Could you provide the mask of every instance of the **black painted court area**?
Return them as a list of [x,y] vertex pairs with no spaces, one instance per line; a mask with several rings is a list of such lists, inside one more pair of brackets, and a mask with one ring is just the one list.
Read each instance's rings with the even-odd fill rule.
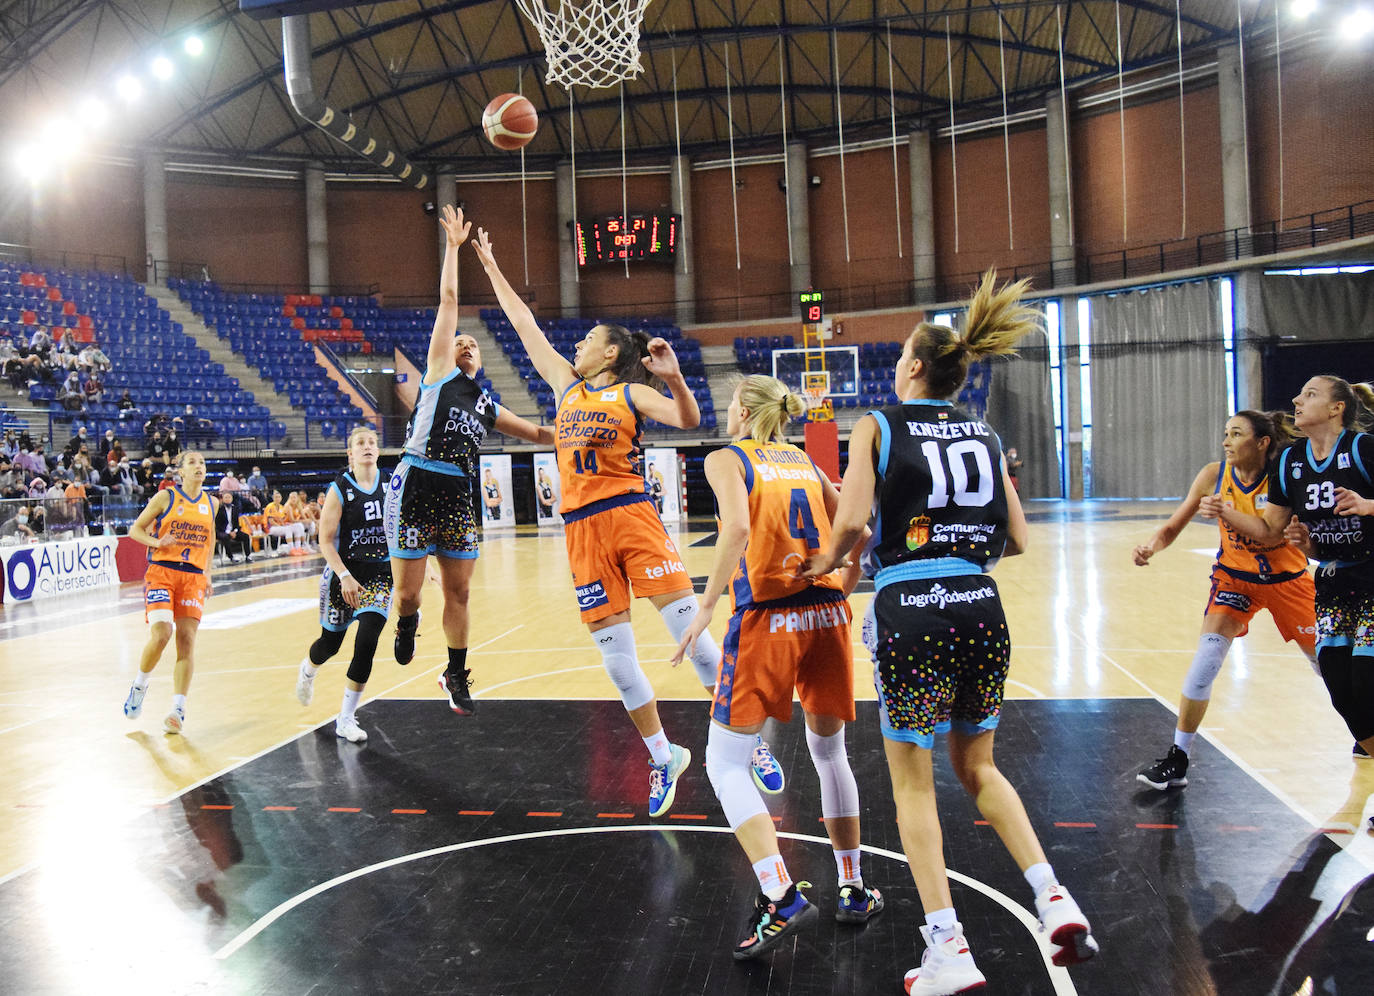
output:
[[[92,813],[69,862],[29,871],[0,885],[0,976],[8,993],[142,990],[151,993],[792,994],[901,993],[901,973],[918,962],[920,904],[905,865],[888,856],[864,854],[865,877],[887,894],[888,911],[861,929],[834,923],[835,871],[827,844],[786,838],[782,854],[824,914],[818,927],[759,963],[735,963],[730,955],[755,890],[748,866],[725,826],[704,771],[705,703],[661,703],[668,731],[696,753],[671,814],[647,830],[645,753],[617,702],[482,701],[473,720],[455,719],[443,702],[383,701],[367,705],[359,715],[372,738],[361,747],[337,741],[329,724],[125,825],[105,825]],[[1056,870],[1092,918],[1103,953],[1068,976],[1082,994],[1374,993],[1374,890],[1358,865],[1209,745],[1198,741],[1189,789],[1169,794],[1138,790],[1134,775],[1172,725],[1172,715],[1152,700],[1011,701],[998,734],[998,760],[1022,795]],[[1031,933],[993,897],[955,882],[954,899],[990,993],[1056,993]],[[943,763],[937,765],[948,865],[1030,909],[1030,889]],[[864,806],[864,844],[900,853],[874,704],[863,703],[848,740]],[[782,832],[823,838],[817,786],[798,719],[772,738],[790,783],[773,810]],[[339,883],[295,905],[229,953],[227,948],[276,907],[340,875],[436,849]]]

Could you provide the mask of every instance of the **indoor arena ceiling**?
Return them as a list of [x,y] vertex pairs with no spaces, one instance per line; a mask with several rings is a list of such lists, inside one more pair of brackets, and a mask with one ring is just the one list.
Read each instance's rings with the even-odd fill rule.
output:
[[[1115,86],[1119,70],[1169,69],[1183,63],[1203,62],[1244,23],[1247,40],[1272,35],[1275,0],[1154,0],[1055,3],[1044,0],[651,0],[642,32],[643,73],[620,88],[573,91],[545,82],[545,54],[538,37],[513,0],[415,0],[365,4],[309,14],[310,75],[317,98],[426,171],[449,165],[464,173],[518,170],[519,157],[490,147],[481,134],[481,114],[491,95],[520,90],[534,102],[542,121],[527,151],[527,168],[546,168],[576,147],[578,166],[620,164],[622,112],[628,157],[662,162],[677,149],[701,159],[735,156],[780,152],[782,131],[820,146],[855,143],[889,136],[895,130],[949,125],[952,82],[955,121],[962,124],[997,115],[1038,108],[1062,82],[1072,91],[1087,85]],[[377,169],[295,113],[284,81],[282,21],[253,19],[240,12],[238,0],[0,0],[0,126],[14,143],[62,121],[73,154],[98,133],[77,110],[90,95],[106,96],[115,110],[100,141],[106,154],[127,155],[147,147],[165,149],[171,160],[262,166],[321,159],[333,170],[366,173]],[[143,99],[126,104],[115,96],[117,80],[127,73],[146,81]],[[157,82],[148,69],[158,53],[171,58],[172,77]],[[205,45],[198,58],[185,55],[182,43],[194,33]]]

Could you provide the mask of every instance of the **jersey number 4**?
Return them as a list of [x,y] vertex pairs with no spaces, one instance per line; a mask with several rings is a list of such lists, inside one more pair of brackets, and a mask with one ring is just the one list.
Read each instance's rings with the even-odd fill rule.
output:
[[819,550],[819,532],[815,524],[807,494],[803,488],[791,489],[788,519],[789,532],[792,537],[803,539],[809,551]]
[[[956,442],[943,450],[935,440],[923,442],[920,447],[930,469],[932,485],[927,507],[933,509],[947,507],[951,498],[951,480],[953,485],[952,499],[955,505],[966,507],[981,507],[990,504],[994,493],[994,479],[991,459],[986,445],[980,440],[968,439]],[[969,455],[973,457],[972,475],[966,459]]]

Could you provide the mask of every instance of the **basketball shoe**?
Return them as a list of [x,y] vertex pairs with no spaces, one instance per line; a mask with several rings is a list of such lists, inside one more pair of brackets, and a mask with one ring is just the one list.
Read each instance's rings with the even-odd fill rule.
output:
[[651,759],[649,811],[650,817],[658,817],[670,808],[675,798],[676,786],[679,777],[691,762],[691,750],[672,743],[671,747],[671,757],[668,763],[661,766],[653,764]]
[[346,717],[339,717],[336,721],[336,736],[352,743],[359,743],[367,741],[368,735],[360,726],[354,716]]
[[144,698],[147,690],[147,686],[141,687],[132,684],[130,690],[123,707],[124,715],[131,720],[139,717],[142,711]]
[[396,625],[394,643],[393,647],[395,660],[402,666],[409,664],[415,655],[415,641],[421,616],[420,610],[416,609],[413,626],[407,627],[403,625],[404,617],[398,618]]
[[1048,936],[1052,951],[1051,962],[1060,967],[1090,960],[1100,949],[1091,934],[1089,922],[1077,904],[1063,886],[1057,884],[1044,889],[1036,898],[1035,902],[1042,929]]
[[308,656],[301,661],[298,670],[298,677],[295,690],[298,700],[302,706],[309,706],[313,699],[313,683],[316,675],[309,673],[307,669],[311,664]]
[[439,684],[449,698],[450,709],[458,715],[469,716],[475,714],[475,703],[471,694],[471,669],[464,668],[460,674],[447,670],[438,677]]
[[1137,775],[1137,781],[1158,790],[1164,790],[1171,787],[1185,787],[1188,783],[1186,775],[1189,762],[1188,754],[1173,744],[1166,756],[1157,760],[1152,766],[1146,768]]
[[809,882],[793,882],[780,900],[772,900],[763,894],[759,895],[747,925],[748,933],[732,952],[736,961],[759,957],[774,949],[789,936],[796,933],[802,926],[816,919],[818,914],[815,906],[799,891],[799,887],[811,887]]
[[164,720],[164,731],[170,734],[178,734],[182,733],[185,720],[185,710],[179,707],[174,707],[167,715]]
[[952,931],[940,931],[947,935],[937,944],[932,938],[932,928],[928,925],[920,927],[920,932],[926,943],[920,966],[907,972],[904,977],[904,987],[909,996],[949,996],[982,988],[986,985],[986,978],[976,967],[960,924],[956,923]]
[[751,774],[753,782],[760,791],[767,795],[776,795],[784,791],[785,779],[783,771],[766,743],[760,739],[754,749],[751,760]]
[[843,885],[839,891],[835,919],[840,922],[851,923],[863,923],[882,912],[884,905],[884,899],[879,891],[861,885]]

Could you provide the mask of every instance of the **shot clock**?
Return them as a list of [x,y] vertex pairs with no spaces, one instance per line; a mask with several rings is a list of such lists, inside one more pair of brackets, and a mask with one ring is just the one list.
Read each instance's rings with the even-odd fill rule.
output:
[[809,290],[798,293],[803,324],[820,324],[824,318],[823,297],[823,291]]

